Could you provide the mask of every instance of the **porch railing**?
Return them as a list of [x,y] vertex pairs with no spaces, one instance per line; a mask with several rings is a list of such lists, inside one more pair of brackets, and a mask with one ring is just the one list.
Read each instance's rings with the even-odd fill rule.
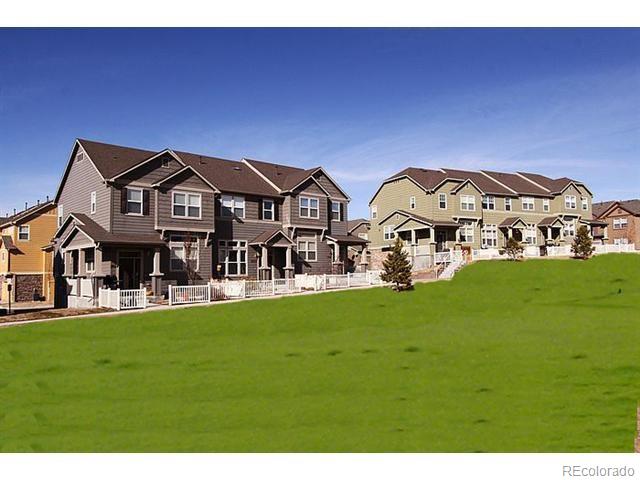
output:
[[548,246],[546,249],[547,256],[571,256],[571,246],[569,245],[563,245],[561,246]]
[[636,252],[634,244],[606,244],[600,245],[596,244],[594,252],[595,254],[618,253],[623,253]]
[[147,307],[146,289],[140,289],[122,290],[120,289],[114,290],[103,288],[99,289],[98,301],[99,307],[110,308],[117,310],[138,309],[143,309]]

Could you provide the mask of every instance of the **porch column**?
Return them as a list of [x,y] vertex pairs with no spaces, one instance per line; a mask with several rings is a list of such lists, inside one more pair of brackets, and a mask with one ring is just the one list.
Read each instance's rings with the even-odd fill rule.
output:
[[560,241],[563,242],[564,242],[564,228],[563,226],[560,230]]
[[411,232],[411,248],[412,256],[415,256],[417,253],[417,246],[416,233],[415,229],[412,229]]
[[292,255],[292,246],[288,245],[286,249],[286,255],[285,274],[285,278],[292,278],[293,276]]
[[86,276],[86,272],[85,253],[85,249],[81,248],[78,251],[78,277],[82,277]]
[[604,227],[603,228],[603,240],[607,240],[608,238],[608,225]]
[[512,238],[513,234],[513,229],[512,227],[508,227],[508,233],[507,238],[510,239]]
[[268,275],[269,268],[268,263],[268,247],[265,245],[261,246],[260,266],[259,279],[265,279]]
[[550,241],[552,240],[552,230],[550,226],[547,226],[546,229],[547,233],[546,238],[549,242]]
[[340,256],[339,245],[336,243],[334,243],[333,246],[334,259],[334,263],[338,263],[340,260]]
[[156,247],[154,251],[153,262],[153,270],[150,275],[152,280],[152,292],[154,296],[160,296],[162,293],[162,278],[164,274],[161,271],[161,249]]

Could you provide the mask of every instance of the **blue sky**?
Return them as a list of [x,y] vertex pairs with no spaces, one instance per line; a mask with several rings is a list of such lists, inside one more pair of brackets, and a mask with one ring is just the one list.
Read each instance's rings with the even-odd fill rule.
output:
[[158,150],[166,147],[235,159],[245,156],[304,167],[323,165],[352,195],[351,216],[366,216],[368,201],[382,179],[407,166],[502,169],[531,171],[554,176],[568,176],[588,182],[597,200],[639,197],[640,188],[640,29],[256,29],[22,30],[0,29],[0,215],[54,194],[75,137]]

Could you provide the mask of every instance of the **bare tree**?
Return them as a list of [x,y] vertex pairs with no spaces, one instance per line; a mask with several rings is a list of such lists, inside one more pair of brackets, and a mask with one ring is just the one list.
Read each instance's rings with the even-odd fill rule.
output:
[[188,283],[192,285],[195,284],[198,277],[198,273],[197,268],[199,251],[198,244],[199,240],[197,236],[194,236],[188,231],[184,238],[184,269],[188,279]]

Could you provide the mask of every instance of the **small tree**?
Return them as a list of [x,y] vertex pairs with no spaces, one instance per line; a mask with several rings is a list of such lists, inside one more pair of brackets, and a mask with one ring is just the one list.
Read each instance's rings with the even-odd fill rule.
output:
[[381,275],[381,279],[385,282],[393,283],[396,291],[408,290],[412,288],[411,272],[412,268],[407,256],[407,252],[403,251],[403,242],[397,237],[391,251],[383,262],[384,271]]
[[592,244],[592,240],[589,234],[587,226],[583,225],[584,226],[580,226],[576,233],[571,249],[572,252],[576,257],[584,259],[588,259],[592,254],[595,249]]
[[506,255],[508,256],[510,260],[516,260],[521,257],[524,250],[523,246],[514,238],[510,237],[507,241],[506,245],[505,250]]

